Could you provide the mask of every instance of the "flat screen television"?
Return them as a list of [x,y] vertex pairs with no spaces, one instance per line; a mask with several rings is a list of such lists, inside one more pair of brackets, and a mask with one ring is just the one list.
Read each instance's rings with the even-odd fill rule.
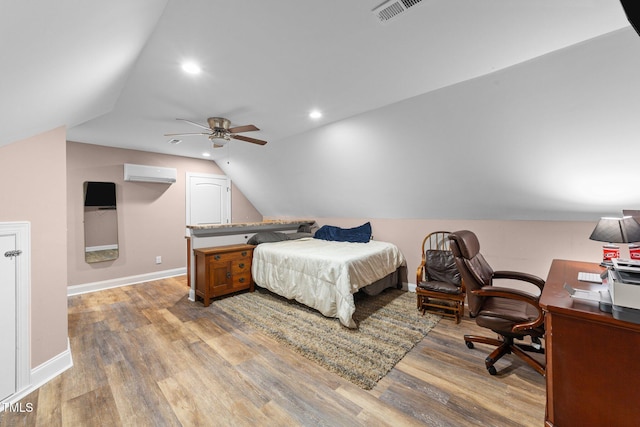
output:
[[115,183],[111,182],[93,182],[89,181],[85,182],[84,195],[84,207],[98,207],[115,209],[116,205],[116,190]]

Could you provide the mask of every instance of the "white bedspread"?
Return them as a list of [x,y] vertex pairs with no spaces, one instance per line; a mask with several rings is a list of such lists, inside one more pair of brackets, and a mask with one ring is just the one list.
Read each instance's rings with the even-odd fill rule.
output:
[[396,246],[388,242],[372,241],[365,243],[356,243],[328,241],[310,238],[271,243],[262,243],[255,248],[252,265],[252,275],[256,284],[284,297],[295,300],[316,309],[326,316],[338,318],[343,325],[352,328],[357,327],[352,318],[355,308],[353,293],[393,272],[405,262],[404,257]]

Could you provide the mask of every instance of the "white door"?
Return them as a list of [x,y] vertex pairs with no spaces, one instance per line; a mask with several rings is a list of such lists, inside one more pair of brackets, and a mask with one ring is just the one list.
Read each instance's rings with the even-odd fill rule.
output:
[[16,290],[17,286],[16,277],[16,256],[5,256],[16,250],[16,238],[15,234],[0,234],[0,348],[0,401],[16,392]]
[[231,204],[230,181],[226,176],[203,174],[187,173],[187,208],[186,225],[215,224],[222,224],[230,222],[230,208]]

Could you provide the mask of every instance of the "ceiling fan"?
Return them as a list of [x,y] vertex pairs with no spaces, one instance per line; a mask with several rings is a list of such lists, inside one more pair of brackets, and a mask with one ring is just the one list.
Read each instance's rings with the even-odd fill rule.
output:
[[[254,131],[259,131],[260,129],[253,125],[249,125],[230,127],[231,123],[229,119],[218,117],[207,118],[208,126],[185,119],[177,119],[194,125],[207,130],[209,132],[186,133],[165,134],[165,136],[181,136],[202,135],[206,136],[213,141],[214,148],[223,147],[228,140],[235,139],[261,145],[267,144],[267,141],[262,140],[241,135],[239,133]],[[224,140],[224,142],[216,142],[216,140]]]

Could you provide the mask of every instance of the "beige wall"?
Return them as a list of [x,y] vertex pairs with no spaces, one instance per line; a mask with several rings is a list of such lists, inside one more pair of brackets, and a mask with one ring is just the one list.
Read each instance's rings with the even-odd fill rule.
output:
[[31,221],[31,304],[30,311],[31,333],[31,368],[36,367],[65,351],[67,347],[67,289],[66,176],[66,130],[62,127],[45,133],[0,147],[0,179],[1,185],[0,221]]
[[[416,283],[415,273],[421,259],[421,243],[426,234],[440,230],[451,231],[467,229],[476,233],[480,241],[482,253],[494,269],[522,271],[537,275],[545,279],[552,260],[557,258],[601,262],[602,244],[588,239],[596,223],[588,221],[531,221],[463,220],[393,219],[316,218],[319,225],[334,225],[342,227],[354,227],[370,220],[374,239],[392,242],[398,246],[407,259],[409,282]],[[628,250],[625,245],[621,245],[621,256],[628,257]]]
[[[213,161],[71,142],[67,142],[68,275],[68,285],[85,284],[186,267],[185,216],[185,173],[190,172],[225,175]],[[117,260],[91,264],[87,264],[84,259],[83,198],[83,181],[106,181],[116,183],[119,256]],[[123,163],[141,164],[177,168],[177,183],[168,184],[125,182],[123,178]],[[232,222],[262,221],[261,215],[232,183]],[[162,264],[155,264],[156,256],[162,256]]]

